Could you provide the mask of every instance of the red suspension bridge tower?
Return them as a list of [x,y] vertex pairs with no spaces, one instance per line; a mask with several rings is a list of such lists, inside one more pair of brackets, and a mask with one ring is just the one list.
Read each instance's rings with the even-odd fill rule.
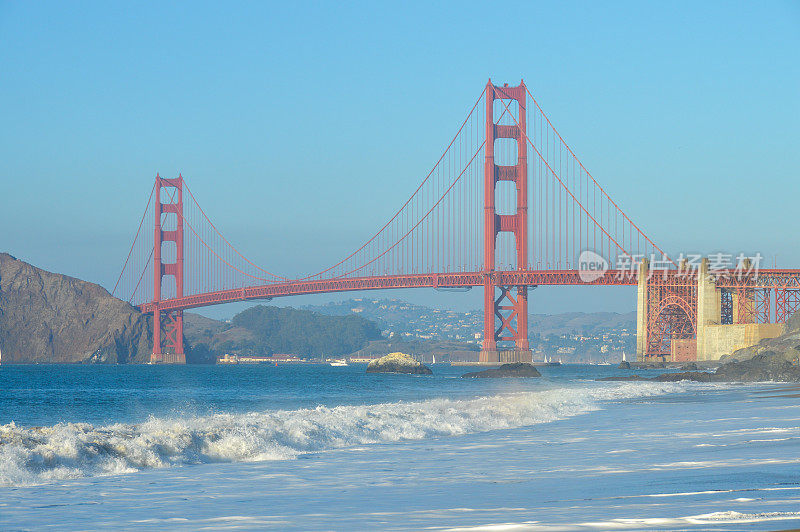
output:
[[[153,258],[153,349],[151,362],[160,362],[181,364],[185,363],[183,335],[183,310],[161,310],[160,305],[161,301],[170,297],[179,298],[184,296],[184,250],[183,179],[181,174],[178,178],[162,178],[157,174],[155,186],[155,216]],[[174,285],[165,298],[164,281],[170,277]],[[162,202],[162,191],[169,196],[169,203]],[[164,249],[164,243],[174,243],[174,248]],[[162,339],[162,325],[164,334]]]
[[[495,270],[498,237],[501,232],[513,233],[516,252],[516,270],[527,271],[528,213],[527,203],[528,193],[527,137],[526,128],[526,88],[523,80],[517,87],[494,86],[490,80],[486,85],[485,102],[486,108],[485,117],[486,137],[484,171],[484,318],[483,345],[480,355],[480,362],[531,362],[531,356],[528,338],[528,319],[528,286],[507,286],[500,282]],[[514,213],[498,214],[495,202],[497,185],[502,181],[514,182],[516,190],[516,208]],[[516,164],[498,165],[495,160],[495,141],[499,139],[509,139],[516,142]],[[494,100],[500,100],[507,111],[506,99],[517,103],[517,117],[512,116],[513,124],[501,125],[494,120]],[[513,342],[513,347],[504,349],[498,342]]]

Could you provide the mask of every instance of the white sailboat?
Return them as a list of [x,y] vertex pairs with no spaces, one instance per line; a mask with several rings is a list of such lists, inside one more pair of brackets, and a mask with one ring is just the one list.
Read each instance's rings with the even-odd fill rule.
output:
[[432,357],[432,364],[435,364],[436,363],[435,354],[433,354]]

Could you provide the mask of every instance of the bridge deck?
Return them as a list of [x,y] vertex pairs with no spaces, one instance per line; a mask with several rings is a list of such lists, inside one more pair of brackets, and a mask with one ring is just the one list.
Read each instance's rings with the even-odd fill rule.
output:
[[[416,288],[451,288],[484,286],[484,272],[450,272],[445,273],[323,279],[319,280],[300,280],[217,291],[163,300],[157,304],[161,310],[180,310],[233,302],[310,294],[368,290]],[[603,273],[574,270],[543,270],[499,271],[491,274],[494,285],[517,286],[563,285],[604,286],[624,286],[637,285],[639,272],[627,270],[609,270]],[[779,288],[800,288],[800,270],[776,269],[759,270],[757,278],[747,277],[745,284],[737,271],[729,270],[717,272],[719,287],[754,286],[769,286]],[[142,312],[153,312],[156,303],[147,303],[140,306]],[[683,274],[681,282],[695,282],[695,276]],[[666,275],[677,278],[678,270],[667,270]],[[659,276],[662,272],[652,271],[650,275]]]
[[[161,310],[174,310],[194,308],[239,301],[311,294],[366,290],[415,288],[455,288],[484,286],[484,272],[450,272],[448,273],[396,275],[384,276],[341,278],[318,280],[301,280],[250,287],[231,289],[163,300],[158,305]],[[584,280],[592,273],[575,270],[528,270],[526,271],[499,271],[491,274],[493,280],[498,284],[510,286],[565,285],[634,285],[638,282],[636,272],[613,270],[595,274],[597,278],[590,281]],[[142,312],[153,312],[155,303],[147,303],[140,306]]]

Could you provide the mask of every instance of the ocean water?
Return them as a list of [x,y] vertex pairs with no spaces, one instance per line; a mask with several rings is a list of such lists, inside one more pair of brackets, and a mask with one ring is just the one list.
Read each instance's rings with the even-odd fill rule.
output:
[[31,366],[0,366],[0,530],[200,529],[583,530],[695,529],[699,530],[786,529],[800,526],[800,389],[777,383],[750,385],[595,381],[597,377],[626,373],[613,367],[568,365],[542,368],[541,379],[460,379],[469,369],[436,364],[433,376],[366,375],[364,365],[334,367],[321,365],[161,366]]

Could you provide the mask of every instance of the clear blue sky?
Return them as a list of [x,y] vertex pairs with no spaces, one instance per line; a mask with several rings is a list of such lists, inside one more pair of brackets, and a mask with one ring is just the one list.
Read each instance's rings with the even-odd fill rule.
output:
[[[0,2],[0,248],[39,266],[113,286],[156,172],[172,176],[182,171],[207,212],[227,236],[255,262],[288,275],[319,270],[359,245],[405,200],[431,166],[487,80],[516,83],[523,77],[561,132],[609,193],[655,241],[670,252],[759,251],[782,266],[800,267],[797,207],[800,188],[800,2],[481,2],[425,3],[347,2],[204,3]],[[636,306],[630,289],[548,289],[536,291],[532,311],[631,310]],[[393,294],[443,306],[478,307],[480,290],[465,295],[445,296],[428,292]],[[308,298],[284,301],[295,306],[322,300]]]

